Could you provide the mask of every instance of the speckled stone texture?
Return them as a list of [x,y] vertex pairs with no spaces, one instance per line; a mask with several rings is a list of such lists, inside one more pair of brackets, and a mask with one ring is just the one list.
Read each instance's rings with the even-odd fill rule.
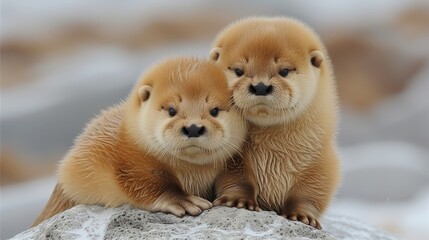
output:
[[241,209],[222,207],[218,207],[205,211],[198,217],[187,216],[179,218],[169,214],[159,213],[153,213],[125,206],[118,208],[105,208],[98,206],[86,206],[80,205],[55,216],[28,230],[14,237],[13,239],[358,239],[362,240],[371,239],[396,239],[383,232],[354,219],[342,216],[327,216],[322,220],[323,230],[316,229],[298,222],[293,222],[278,216],[273,212],[253,212]]

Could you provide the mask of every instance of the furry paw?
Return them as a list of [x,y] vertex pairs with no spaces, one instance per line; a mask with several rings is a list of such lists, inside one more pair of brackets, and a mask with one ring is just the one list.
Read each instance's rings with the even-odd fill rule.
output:
[[193,216],[196,216],[202,213],[203,210],[206,210],[212,207],[212,203],[208,201],[205,199],[195,196],[187,196],[181,198],[177,197],[171,200],[163,206],[159,208],[161,212],[170,213],[179,217],[183,217],[186,213]]
[[318,229],[322,229],[320,222],[311,214],[305,212],[293,211],[288,213],[283,213],[282,216],[290,220],[295,221],[299,221],[307,225],[309,225]]
[[252,211],[259,211],[260,209],[256,200],[254,200],[244,197],[236,195],[228,194],[230,195],[226,194],[216,199],[213,203],[214,206],[224,206],[241,208],[245,208]]

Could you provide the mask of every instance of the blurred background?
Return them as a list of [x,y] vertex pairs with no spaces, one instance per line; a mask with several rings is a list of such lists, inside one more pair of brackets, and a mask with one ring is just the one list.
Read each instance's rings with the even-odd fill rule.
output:
[[125,98],[142,71],[152,64],[168,56],[182,55],[207,57],[211,44],[217,32],[230,22],[246,16],[293,16],[307,23],[317,31],[327,46],[334,64],[340,98],[341,114],[338,139],[343,166],[343,183],[329,212],[352,216],[405,239],[429,239],[429,99],[429,1],[395,1],[391,0],[369,1],[296,1],[289,3],[273,0],[261,1],[195,0],[169,1],[55,0],[24,1],[16,0],[1,0],[1,235],[2,240],[28,228],[48,199],[55,184],[55,168],[87,122],[104,108]]

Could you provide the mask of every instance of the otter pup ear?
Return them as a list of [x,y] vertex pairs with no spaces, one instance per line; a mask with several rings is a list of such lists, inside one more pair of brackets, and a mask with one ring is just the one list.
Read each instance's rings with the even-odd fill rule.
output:
[[210,59],[215,62],[218,61],[219,58],[222,51],[222,48],[218,47],[214,47],[210,52]]
[[319,51],[317,50],[315,50],[311,52],[310,53],[311,60],[310,60],[312,65],[317,68],[320,68],[320,66],[322,63],[324,58],[323,54]]
[[149,99],[152,89],[152,87],[148,85],[145,85],[141,86],[138,90],[138,94],[141,101],[144,102]]

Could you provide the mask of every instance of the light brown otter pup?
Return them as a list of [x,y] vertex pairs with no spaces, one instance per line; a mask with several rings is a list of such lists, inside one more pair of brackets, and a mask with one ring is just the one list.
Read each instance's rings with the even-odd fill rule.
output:
[[231,94],[224,74],[215,64],[205,61],[188,58],[179,58],[166,61],[150,69],[134,87],[126,102],[108,109],[91,121],[59,166],[58,183],[47,205],[34,224],[35,225],[48,218],[77,204],[100,204],[110,207],[131,204],[136,207],[155,212],[159,211],[181,216],[185,214],[196,215],[213,205],[205,199],[214,199],[213,187],[215,179],[225,168],[226,160],[231,158],[240,148],[246,133],[245,122],[241,115],[231,105]]
[[331,200],[339,182],[339,160],[337,155],[335,135],[336,129],[336,91],[332,67],[327,51],[317,35],[309,27],[294,19],[279,18],[250,18],[239,21],[229,26],[220,33],[215,41],[210,58],[227,72],[227,77],[233,92],[234,103],[241,111],[250,124],[249,129],[250,137],[243,150],[243,162],[229,167],[229,173],[220,177],[216,185],[218,199],[213,204],[243,207],[255,209],[273,210],[291,220],[297,220],[321,229],[319,219]]

